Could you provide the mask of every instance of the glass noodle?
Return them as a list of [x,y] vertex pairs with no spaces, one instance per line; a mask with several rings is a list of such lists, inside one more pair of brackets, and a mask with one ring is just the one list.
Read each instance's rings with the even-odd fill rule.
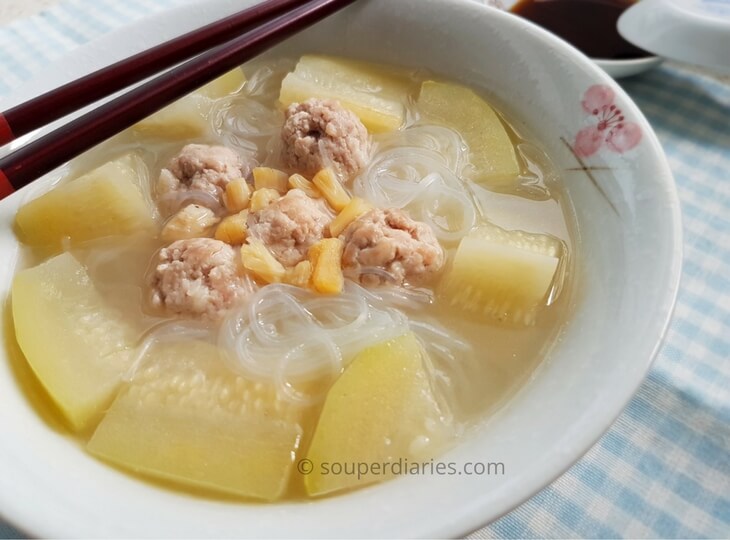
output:
[[[349,281],[340,296],[324,296],[285,284],[272,284],[260,289],[245,306],[232,314],[224,321],[219,334],[219,344],[226,353],[234,370],[255,380],[274,382],[283,396],[294,401],[318,401],[321,395],[308,395],[295,389],[296,384],[321,379],[334,379],[357,354],[368,347],[420,328],[412,328],[405,314],[393,305],[416,310],[431,299],[429,295],[388,287],[369,291]],[[469,348],[466,344],[452,337],[453,345],[444,344],[455,358],[458,346]],[[427,352],[431,345],[428,340],[424,340]],[[445,331],[433,327],[435,333]]]
[[371,163],[354,181],[353,190],[356,195],[382,208],[393,207],[407,209],[414,218],[429,223],[439,241],[450,244],[460,241],[476,224],[478,219],[478,207],[472,195],[469,182],[463,179],[463,172],[468,163],[467,149],[457,132],[449,128],[435,125],[418,125],[404,130],[383,136],[377,141]]

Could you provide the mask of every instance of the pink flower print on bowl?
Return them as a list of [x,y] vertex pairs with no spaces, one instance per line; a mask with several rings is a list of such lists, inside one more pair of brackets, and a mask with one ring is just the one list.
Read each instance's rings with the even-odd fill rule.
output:
[[626,121],[622,111],[614,104],[615,94],[610,87],[603,85],[593,85],[586,90],[583,97],[582,106],[585,111],[597,119],[597,123],[581,130],[577,133],[574,145],[574,149],[579,156],[586,157],[593,155],[604,145],[614,152],[623,153],[633,148],[640,142],[642,135],[641,128],[635,123]]

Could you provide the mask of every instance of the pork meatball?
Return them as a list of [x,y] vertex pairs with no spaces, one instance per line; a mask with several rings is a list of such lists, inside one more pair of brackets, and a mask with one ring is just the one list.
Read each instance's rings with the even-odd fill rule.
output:
[[283,160],[288,167],[310,177],[329,165],[339,174],[349,177],[355,174],[364,167],[368,160],[370,148],[370,142],[367,131],[356,115],[340,106],[339,102],[330,100],[311,99],[299,104],[291,104],[286,111],[285,122],[282,130],[283,152]]
[[[427,224],[415,221],[400,209],[374,209],[363,215],[348,226],[340,237],[344,240],[345,244],[342,262],[344,273],[347,277],[367,286],[376,286],[385,282],[417,284],[426,281],[443,267],[444,253],[432,230]],[[383,278],[382,269],[389,274],[389,279]],[[380,272],[372,271],[380,268]]]
[[285,195],[261,210],[248,214],[248,235],[263,242],[273,254],[275,258],[285,266],[294,266],[306,258],[309,248],[315,243],[323,238],[327,226],[332,218],[323,200],[310,198],[302,190],[292,189]]
[[226,311],[244,298],[249,291],[246,286],[247,282],[235,251],[231,246],[223,242],[208,238],[197,238],[177,241],[159,251],[157,262],[150,278],[152,289],[151,301],[153,306],[174,314],[198,317],[214,320],[223,317]]
[[157,185],[157,192],[160,199],[160,210],[165,215],[171,215],[189,202],[185,194],[196,195],[195,202],[205,206],[222,206],[226,186],[230,181],[248,176],[250,168],[237,153],[227,147],[190,144],[183,148],[179,155],[172,159],[168,167],[162,170]]

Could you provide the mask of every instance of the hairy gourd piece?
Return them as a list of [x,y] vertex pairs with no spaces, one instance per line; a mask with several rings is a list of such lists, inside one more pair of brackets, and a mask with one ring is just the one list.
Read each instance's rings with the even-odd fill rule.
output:
[[106,236],[130,234],[138,231],[151,230],[154,226],[153,211],[143,192],[142,182],[146,181],[142,163],[134,155],[127,155],[108,163],[74,180],[62,184],[20,208],[16,216],[16,221],[22,240],[29,244],[60,248],[64,239],[68,237],[74,243],[90,240]]
[[236,68],[221,76],[200,88],[196,93],[212,99],[218,99],[238,92],[246,82],[246,78],[244,73],[241,68]]
[[294,71],[286,76],[282,83],[280,97],[281,103],[286,106],[312,98],[331,99],[339,101],[342,106],[356,114],[371,133],[389,132],[400,128],[405,122],[408,86],[404,79],[382,73],[365,63],[320,56],[308,55],[301,58]]
[[[303,478],[307,492],[313,496],[368,485],[398,473],[391,467],[407,460],[427,460],[446,442],[449,429],[433,394],[424,364],[422,348],[413,334],[408,334],[366,349],[356,356],[328,393],[307,457],[312,466],[312,472]],[[334,464],[354,464],[388,464],[392,465],[360,475],[334,474],[331,468]]]
[[441,293],[451,304],[473,312],[483,313],[494,318],[529,325],[533,324],[538,311],[545,304],[559,265],[563,245],[556,239],[549,236],[518,231],[507,231],[491,225],[481,227],[473,231],[461,241],[455,256],[452,267],[444,279]]
[[430,81],[426,81],[422,85],[418,101],[418,106],[425,120],[445,125],[453,128],[460,133],[470,150],[470,163],[475,168],[471,175],[474,180],[493,186],[509,186],[513,185],[520,171],[513,144],[501,121],[491,106],[471,89],[459,85]]
[[217,347],[201,341],[179,341],[153,345],[131,383],[123,388],[88,443],[88,449],[92,454],[129,469],[185,484],[257,499],[274,500],[282,495],[287,485],[293,461],[302,433],[300,425],[304,412],[303,408],[278,399],[273,386],[245,380],[228,369]]
[[132,129],[140,134],[169,139],[182,139],[205,136],[209,128],[206,116],[210,108],[210,100],[201,94],[193,93],[183,97],[134,125]]
[[131,351],[138,335],[118,311],[108,306],[91,281],[86,269],[72,255],[65,253],[48,261],[37,267],[21,271],[15,277],[12,288],[12,311],[18,343],[35,374],[75,430],[80,430],[96,418],[111,400],[131,362]]
[[204,135],[209,129],[207,118],[213,99],[217,99],[236,92],[242,87],[246,80],[241,68],[237,68],[178,100],[138,123],[132,129],[143,134],[169,138],[181,138],[198,137]]

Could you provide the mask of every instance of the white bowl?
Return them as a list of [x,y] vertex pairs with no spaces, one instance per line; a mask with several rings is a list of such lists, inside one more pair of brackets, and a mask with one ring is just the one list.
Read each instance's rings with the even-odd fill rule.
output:
[[[530,382],[498,413],[441,460],[461,463],[479,461],[504,462],[506,474],[499,476],[408,476],[353,493],[320,501],[266,505],[226,503],[199,499],[141,482],[89,457],[76,442],[42,422],[28,401],[7,358],[0,356],[0,425],[3,429],[0,450],[0,513],[10,522],[34,535],[46,537],[375,537],[460,536],[502,515],[552,481],[583,454],[611,424],[642,382],[667,326],[677,290],[681,261],[680,213],[672,176],[657,139],[640,111],[615,82],[582,55],[547,32],[510,15],[464,0],[367,0],[289,41],[285,49],[318,51],[425,68],[489,91],[538,137],[563,173],[580,228],[578,247],[578,288],[571,321]],[[14,101],[165,38],[238,9],[251,1],[210,0],[145,20],[80,49],[17,94]],[[27,195],[26,190],[0,203],[0,252],[5,263],[0,270],[0,295],[7,295],[18,247],[11,228],[14,213]],[[599,131],[594,109],[617,107],[625,119]]]

